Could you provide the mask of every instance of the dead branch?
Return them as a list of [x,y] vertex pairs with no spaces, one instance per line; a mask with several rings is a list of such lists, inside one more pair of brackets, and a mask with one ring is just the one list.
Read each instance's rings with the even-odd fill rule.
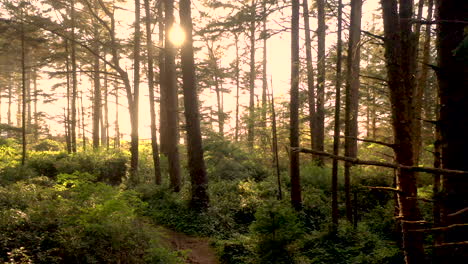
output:
[[468,241],[464,241],[460,242],[446,243],[439,244],[434,246],[436,247],[440,247],[455,246],[464,246],[468,245]]
[[402,193],[402,191],[396,188],[390,187],[381,187],[367,186],[363,186],[363,187],[371,189],[380,190],[389,191],[398,193]]
[[384,142],[376,140],[366,139],[359,138],[355,137],[347,136],[341,136],[339,137],[346,138],[355,139],[355,140],[364,142],[373,143],[389,147],[393,149],[394,147],[395,149],[395,144],[391,143]]
[[445,231],[449,230],[453,228],[461,227],[465,227],[468,226],[468,224],[454,224],[447,226],[443,227],[439,227],[423,229],[418,229],[410,230],[408,231],[415,232],[423,232],[440,231]]
[[465,208],[460,210],[454,213],[446,215],[449,217],[453,217],[464,213],[468,211],[468,207]]
[[361,160],[357,158],[354,158],[336,155],[331,154],[326,152],[313,150],[304,148],[292,148],[291,151],[295,151],[299,152],[306,153],[323,156],[338,160],[346,161],[355,164],[390,168],[395,169],[401,169],[419,172],[424,172],[434,174],[442,174],[451,175],[449,174],[458,175],[468,175],[468,171],[453,170],[436,168],[422,167],[404,165],[393,163],[380,162],[376,161]]

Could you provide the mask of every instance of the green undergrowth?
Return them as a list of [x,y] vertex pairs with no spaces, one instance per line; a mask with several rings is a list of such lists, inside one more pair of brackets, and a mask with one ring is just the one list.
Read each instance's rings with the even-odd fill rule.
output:
[[45,176],[31,178],[0,187],[0,260],[10,263],[182,263],[182,257],[163,246],[159,233],[149,220],[140,215],[148,205],[139,198],[139,194],[134,191],[127,191],[99,182],[94,182],[97,176],[87,173],[76,172],[72,174],[57,174],[57,182]]

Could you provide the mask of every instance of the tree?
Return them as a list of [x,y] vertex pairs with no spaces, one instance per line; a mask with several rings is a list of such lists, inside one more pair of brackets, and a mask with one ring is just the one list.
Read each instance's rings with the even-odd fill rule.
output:
[[181,25],[184,30],[186,37],[181,49],[181,59],[183,79],[184,100],[187,135],[187,141],[188,165],[191,181],[191,206],[196,209],[205,209],[208,207],[209,199],[207,191],[208,185],[208,181],[203,154],[202,141],[200,128],[198,99],[196,86],[192,31],[193,31],[190,0],[180,0],[180,17]]
[[169,165],[170,184],[172,189],[176,192],[180,191],[181,180],[180,175],[180,169],[178,143],[179,134],[178,127],[178,105],[177,88],[175,66],[175,46],[168,37],[173,26],[174,22],[174,0],[164,0],[165,16],[165,44],[164,48],[165,62],[164,70],[165,74],[164,81],[166,91],[167,107],[166,125],[168,134],[167,135],[167,153]]
[[[290,147],[295,148],[299,147],[299,62],[299,0],[293,0],[292,3],[291,30],[291,79],[290,102]],[[300,178],[299,163],[299,152],[292,151],[290,155],[290,167],[291,189],[291,200],[293,207],[297,210],[301,210],[302,204]]]
[[[346,77],[346,91],[345,100],[346,104],[345,109],[345,156],[356,158],[357,155],[358,120],[359,100],[359,92],[360,82],[359,78],[360,70],[360,49],[361,45],[360,41],[361,31],[362,0],[351,0],[351,11],[349,35]],[[345,165],[344,176],[345,186],[346,208],[346,214],[348,221],[352,222],[352,212],[350,188],[350,172],[352,164],[346,161]]]
[[[396,0],[381,0],[382,5],[385,37],[384,41],[386,64],[392,111],[392,118],[394,134],[394,150],[397,163],[408,166],[414,166],[414,149],[416,128],[415,123],[414,99],[415,85],[413,76],[415,71],[415,52],[410,20],[412,16],[412,1],[406,0],[400,2],[399,8]],[[411,170],[397,170],[397,180],[399,211],[399,216],[401,225],[403,248],[406,263],[425,263],[423,243],[423,235],[419,232],[411,232],[410,230],[415,228],[421,219],[417,202],[417,189],[415,172]]]
[[255,131],[255,116],[254,118],[255,110],[255,84],[256,76],[255,49],[256,36],[255,38],[256,32],[256,0],[252,0],[250,8],[250,24],[249,29],[250,33],[249,37],[250,41],[250,61],[249,84],[249,115],[247,127],[248,137],[248,144],[250,149],[254,149]]
[[[318,46],[318,63],[317,68],[318,72],[317,77],[317,81],[316,112],[315,117],[316,133],[313,137],[315,144],[314,143],[315,150],[322,151],[324,150],[324,124],[325,114],[324,110],[325,90],[325,34],[326,29],[325,18],[325,0],[317,0],[317,6],[318,26],[317,30]],[[319,157],[319,163],[323,163],[322,159],[323,158]]]
[[[437,32],[437,48],[438,58],[437,75],[439,87],[440,105],[440,118],[439,122],[441,135],[442,157],[442,168],[468,171],[468,151],[468,140],[466,136],[468,132],[468,89],[468,66],[467,62],[468,54],[468,38],[466,34],[466,20],[468,16],[468,5],[466,1],[447,0],[443,1],[436,1],[438,27]],[[455,175],[443,174],[442,225],[447,226],[458,224],[466,224],[468,220],[466,209],[468,204],[468,195],[466,191],[468,187],[468,182],[465,175]],[[466,246],[456,244],[466,240],[467,228],[450,229],[445,234],[445,243],[456,243],[442,251],[441,263],[460,263],[467,258]]]
[[154,82],[154,55],[152,38],[151,25],[150,2],[149,0],[144,0],[145,16],[146,39],[147,53],[148,80],[149,98],[150,107],[151,133],[151,142],[153,158],[153,162],[155,175],[155,184],[160,185],[162,181],[161,174],[159,154],[158,144],[157,139],[156,120],[155,103],[155,98],[154,91],[155,87]]
[[308,0],[303,0],[303,12],[304,22],[305,38],[306,58],[307,80],[308,101],[309,107],[309,123],[311,142],[311,148],[315,149],[314,138],[318,133],[315,128],[317,128],[315,118],[316,113],[314,79],[314,73],[313,69],[311,45],[312,43],[310,30],[309,15]]
[[[338,14],[337,49],[336,76],[335,89],[336,90],[335,97],[335,111],[333,147],[333,155],[339,155],[340,137],[340,116],[341,100],[342,66],[342,41],[341,37],[342,31],[342,1],[340,0],[338,2]],[[335,233],[337,232],[339,214],[338,213],[338,160],[333,159],[332,168],[332,191],[332,232]]]

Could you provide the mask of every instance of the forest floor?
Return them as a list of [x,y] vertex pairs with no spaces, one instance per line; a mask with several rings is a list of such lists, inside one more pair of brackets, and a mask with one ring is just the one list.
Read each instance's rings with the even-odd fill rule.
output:
[[208,238],[196,237],[191,236],[168,229],[160,226],[159,229],[163,235],[163,240],[173,249],[179,251],[185,251],[186,256],[187,256],[186,260],[188,264],[219,264],[214,249],[210,245]]

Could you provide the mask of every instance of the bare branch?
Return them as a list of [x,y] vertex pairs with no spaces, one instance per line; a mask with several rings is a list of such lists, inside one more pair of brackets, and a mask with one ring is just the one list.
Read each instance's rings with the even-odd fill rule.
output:
[[342,138],[348,138],[353,139],[364,142],[373,143],[389,147],[393,149],[394,147],[395,149],[395,144],[391,143],[384,142],[375,140],[367,139],[363,139],[355,137],[347,136],[339,136]]
[[453,170],[447,169],[434,168],[424,167],[410,166],[393,163],[380,162],[376,161],[361,160],[357,158],[354,158],[336,155],[331,154],[326,152],[313,150],[304,148],[293,148],[292,151],[295,151],[317,155],[324,156],[334,159],[346,161],[355,164],[375,166],[396,169],[401,169],[420,172],[424,172],[434,174],[445,174],[449,176],[450,174],[457,175],[468,175],[468,171]]

